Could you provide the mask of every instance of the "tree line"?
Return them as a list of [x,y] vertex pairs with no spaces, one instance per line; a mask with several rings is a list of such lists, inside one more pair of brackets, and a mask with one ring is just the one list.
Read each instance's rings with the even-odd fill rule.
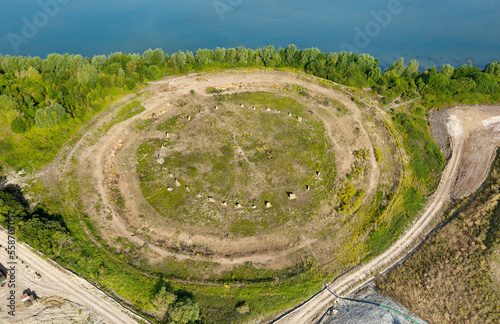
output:
[[[18,239],[28,244],[37,250],[43,252],[46,256],[75,271],[92,281],[106,288],[106,277],[118,277],[122,279],[130,279],[131,273],[120,262],[115,260],[88,240],[81,237],[81,232],[68,215],[64,216],[53,212],[46,206],[40,204],[31,209],[29,202],[25,200],[18,186],[8,185],[0,191],[0,225],[13,229]],[[160,277],[155,283],[150,281],[142,287],[142,295],[137,297],[142,301],[140,305],[136,302],[139,312],[144,305],[151,304],[149,314],[157,319],[157,323],[197,323],[201,315],[199,307],[192,295],[184,289],[176,289]],[[6,180],[0,176],[0,183]]]
[[19,114],[11,121],[11,129],[17,133],[23,133],[34,127],[46,128],[56,126],[72,118],[80,119],[99,110],[102,101],[115,87],[134,91],[138,85],[150,80],[157,80],[165,75],[207,70],[212,68],[261,66],[282,68],[291,67],[348,86],[372,88],[373,92],[382,95],[382,103],[386,104],[397,98],[408,99],[423,96],[427,107],[442,105],[449,102],[498,101],[500,94],[500,61],[488,64],[484,70],[470,65],[463,65],[457,68],[447,65],[442,66],[439,73],[435,67],[419,72],[419,62],[413,59],[406,65],[402,57],[383,72],[378,60],[367,54],[343,53],[322,53],[318,48],[299,49],[294,45],[277,49],[271,45],[255,50],[243,47],[233,48],[200,49],[195,52],[181,51],[168,56],[162,49],[148,50],[141,55],[117,52],[108,56],[100,55],[90,58],[79,55],[55,54],[48,55],[46,59],[35,57],[0,56],[0,107],[15,109]]
[[[404,100],[422,96],[422,103],[427,109],[457,103],[485,103],[498,102],[500,91],[500,61],[490,63],[483,70],[468,64],[457,68],[447,65],[420,72],[418,61],[412,60],[407,63],[401,58],[382,72],[378,60],[367,54],[341,53],[323,53],[317,48],[299,50],[294,44],[284,48],[276,48],[272,46],[254,50],[243,47],[233,48],[200,49],[194,53],[190,51],[180,51],[170,55],[159,49],[145,51],[142,55],[117,53],[95,56],[91,58],[66,54],[51,54],[44,59],[37,57],[0,56],[0,116],[7,116],[11,130],[30,141],[29,133],[38,129],[47,129],[51,132],[64,125],[79,126],[106,106],[111,97],[116,97],[124,92],[137,90],[148,81],[160,79],[167,74],[177,74],[221,68],[246,67],[292,68],[348,86],[370,88],[371,93],[378,95],[382,104],[387,104],[396,99]],[[59,215],[42,206],[32,209],[9,192],[2,190],[0,194],[0,224],[6,225],[8,216],[15,217],[18,237],[57,261],[96,282],[105,285],[104,278],[115,275],[117,265],[105,251],[96,249],[95,245],[82,237],[76,225],[80,221],[72,220],[71,215]],[[193,322],[199,320],[200,312],[198,306],[189,296],[162,283],[155,288],[146,292],[143,299],[153,304],[159,314],[160,321]],[[21,151],[14,141],[8,148],[4,137],[0,143],[0,154],[8,149]],[[124,268],[123,278],[135,275]],[[61,143],[47,136],[45,142]]]

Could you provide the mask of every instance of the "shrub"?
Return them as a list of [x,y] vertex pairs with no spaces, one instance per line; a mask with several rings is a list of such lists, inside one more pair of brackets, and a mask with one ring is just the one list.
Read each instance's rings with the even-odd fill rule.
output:
[[11,125],[11,130],[15,133],[24,133],[28,131],[32,126],[32,120],[28,119],[23,116],[17,116],[12,120]]
[[37,127],[42,128],[50,128],[56,126],[65,122],[66,120],[66,111],[62,105],[55,103],[49,107],[38,109],[35,116],[35,123]]
[[384,105],[388,105],[388,104],[392,103],[392,99],[389,97],[386,96],[381,99],[381,103]]

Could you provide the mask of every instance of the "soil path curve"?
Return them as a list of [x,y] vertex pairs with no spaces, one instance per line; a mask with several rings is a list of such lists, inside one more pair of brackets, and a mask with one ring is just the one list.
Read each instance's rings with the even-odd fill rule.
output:
[[[142,92],[157,94],[147,98],[144,102],[145,111],[123,122],[114,125],[105,136],[99,139],[97,143],[91,147],[82,147],[79,157],[80,165],[91,165],[92,182],[100,197],[107,198],[107,190],[104,175],[108,166],[113,164],[114,155],[110,153],[120,140],[124,140],[124,145],[132,145],[128,136],[136,136],[132,126],[137,120],[146,118],[153,113],[157,114],[166,109],[167,113],[170,108],[165,106],[165,102],[171,98],[185,94],[193,90],[199,95],[208,97],[205,91],[207,87],[218,87],[233,86],[234,90],[229,90],[224,93],[232,93],[244,91],[256,91],[263,90],[270,91],[273,85],[281,85],[294,84],[339,101],[347,107],[351,113],[349,117],[355,122],[360,131],[360,135],[366,139],[369,144],[369,179],[363,203],[369,201],[374,195],[377,189],[380,177],[380,171],[368,133],[365,129],[362,115],[359,107],[353,102],[349,96],[337,90],[329,89],[308,81],[298,78],[296,74],[284,72],[266,71],[254,72],[228,72],[202,75],[193,75],[161,80],[153,83]],[[145,206],[151,211],[140,190],[139,185],[136,180],[124,181],[120,180],[120,189],[125,188],[124,193],[130,217],[125,218],[118,215],[114,207],[107,199],[103,199],[102,203],[106,209],[112,213],[112,229],[119,235],[138,245],[143,245],[147,242],[139,236],[133,234],[132,227],[139,228],[137,221],[140,209]],[[227,265],[238,265],[247,262],[264,263],[274,259],[283,257],[305,247],[314,242],[309,239],[293,246],[276,252],[259,252],[243,256],[235,256],[230,259],[222,257],[213,257],[209,261]],[[181,233],[177,238],[186,241],[200,241],[207,242],[215,246],[227,246],[233,244],[242,245],[242,243],[207,237],[188,236]],[[192,256],[170,252],[160,247],[149,244],[149,249],[161,257],[175,257],[180,260],[193,259]],[[72,155],[79,151],[72,147],[65,159],[64,164],[70,163]],[[250,90],[240,89],[239,85],[252,85]],[[171,237],[175,232],[161,233]],[[127,175],[131,170],[121,170]],[[194,257],[195,259],[206,260],[202,257]],[[77,146],[83,144],[78,141]],[[154,231],[160,232],[161,228]],[[135,98],[131,96],[129,100]]]
[[[329,286],[330,289],[338,293],[347,294],[355,287],[362,286],[373,279],[373,273],[382,272],[397,262],[426,235],[429,225],[445,204],[452,198],[464,197],[463,191],[455,189],[466,187],[468,195],[478,189],[489,168],[476,168],[470,162],[472,157],[473,162],[485,161],[491,164],[496,150],[500,144],[500,118],[495,119],[491,116],[500,116],[500,107],[461,107],[449,111],[447,127],[451,138],[452,155],[446,166],[437,189],[431,198],[421,217],[407,230],[405,234],[386,251],[361,267],[346,274]],[[303,305],[280,319],[275,323],[315,323],[336,298],[331,293],[324,289]],[[489,145],[484,146],[482,150],[476,151],[474,146],[468,143],[476,143],[485,137],[493,140],[488,140]],[[466,165],[472,168],[472,172],[478,181],[471,181],[469,172],[462,171]],[[486,108],[487,112],[478,119],[477,114]],[[475,120],[471,120],[470,115],[476,116]],[[485,163],[479,163],[480,167]]]

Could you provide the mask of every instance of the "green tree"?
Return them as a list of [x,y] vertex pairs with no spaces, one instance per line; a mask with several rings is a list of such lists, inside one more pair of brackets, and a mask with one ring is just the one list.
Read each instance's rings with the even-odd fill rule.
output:
[[24,116],[17,116],[12,120],[11,125],[11,130],[15,133],[24,133],[28,131],[32,126],[33,125],[32,120],[33,119],[29,119]]
[[1,94],[0,97],[0,111],[17,110],[18,108],[18,103],[15,99],[15,98],[9,95],[3,94]]
[[311,48],[309,49],[304,49],[301,53],[300,64],[304,66],[314,61],[318,56],[321,52],[318,48]]
[[394,62],[389,68],[389,69],[384,72],[384,75],[388,78],[396,78],[400,76],[401,76],[405,69],[404,62],[404,58],[400,58],[399,60]]
[[203,65],[207,65],[212,63],[211,55],[211,51],[206,49],[198,49],[195,56],[195,59],[197,63]]
[[295,62],[294,63],[295,57],[296,52],[297,54],[297,49],[296,45],[292,44],[288,46],[287,47],[285,51],[285,56],[286,64],[290,66],[292,66]]
[[37,127],[42,128],[50,128],[62,123],[66,120],[66,111],[62,105],[55,103],[49,107],[38,109],[35,116],[35,123]]
[[407,78],[411,78],[414,74],[418,72],[419,63],[417,60],[413,59],[414,60],[411,60],[407,67],[405,69],[403,73],[403,76]]
[[148,68],[147,78],[153,80],[157,80],[161,78],[162,76],[161,70],[160,70],[158,66],[154,65],[153,65]]
[[189,64],[193,65],[195,62],[195,60],[193,52],[189,51],[186,51],[186,63]]
[[163,50],[159,48],[158,48],[154,50],[152,55],[151,58],[151,64],[159,66],[161,66],[164,64],[166,55],[165,54]]
[[493,62],[488,64],[485,69],[485,72],[489,74],[491,74],[498,77],[500,76],[500,61],[496,61],[498,62]]
[[154,54],[152,49],[151,48],[147,50],[142,54],[141,58],[144,63],[144,64],[148,65],[152,64],[152,62],[153,54]]
[[100,69],[102,65],[106,62],[106,56],[104,55],[97,55],[92,58],[92,66],[98,70]]
[[233,48],[229,48],[226,53],[226,62],[231,64],[235,64],[236,62],[236,50]]
[[186,54],[183,52],[179,50],[178,52],[172,55],[171,60],[176,66],[181,68],[182,67],[186,64]]
[[451,66],[447,64],[446,64],[442,66],[440,73],[444,76],[449,79],[453,76],[455,69]]
[[184,324],[193,323],[200,318],[200,313],[199,306],[189,298],[184,298],[176,303],[173,309],[169,312],[171,322],[174,323]]
[[225,60],[226,53],[226,49],[224,48],[220,49],[222,48],[217,47],[214,51],[214,61],[218,62],[219,63],[223,63]]
[[246,65],[248,62],[248,52],[246,48],[244,47],[238,47],[236,50],[236,59],[238,64]]
[[97,81],[97,77],[98,73],[96,68],[93,66],[87,63],[82,63],[78,68],[76,76],[77,80],[79,84],[95,83]]
[[268,45],[270,46],[265,47],[260,53],[261,58],[265,65],[265,66],[270,67],[274,67],[278,65],[281,61],[281,57],[275,48],[271,45]]
[[29,66],[27,71],[28,73],[28,77],[29,81],[36,83],[41,83],[43,78],[42,76],[37,69],[32,66]]
[[56,244],[55,243],[56,249],[53,251],[57,250],[55,257],[58,258],[62,249],[68,244],[72,241],[72,240],[71,236],[64,232],[56,231],[53,235],[54,240]]
[[153,303],[159,315],[160,320],[164,319],[167,315],[172,305],[176,302],[177,298],[177,297],[173,292],[167,291],[166,286],[162,286],[158,293],[156,294],[154,298]]

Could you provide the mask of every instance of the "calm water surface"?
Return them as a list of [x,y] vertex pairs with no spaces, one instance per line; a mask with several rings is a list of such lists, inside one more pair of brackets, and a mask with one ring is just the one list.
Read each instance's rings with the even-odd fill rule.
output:
[[81,54],[87,56],[117,52],[142,52],[146,49],[160,47],[171,54],[180,49],[194,51],[199,48],[231,47],[244,46],[252,48],[262,47],[271,44],[277,47],[295,43],[299,48],[316,47],[326,52],[345,50],[359,52],[367,52],[379,59],[384,67],[400,57],[417,58],[423,68],[448,63],[456,66],[469,62],[482,67],[487,63],[500,60],[500,0],[369,0],[314,0],[308,1],[286,0],[179,0],[165,1],[143,0],[0,0],[0,54],[45,56],[52,52]]

